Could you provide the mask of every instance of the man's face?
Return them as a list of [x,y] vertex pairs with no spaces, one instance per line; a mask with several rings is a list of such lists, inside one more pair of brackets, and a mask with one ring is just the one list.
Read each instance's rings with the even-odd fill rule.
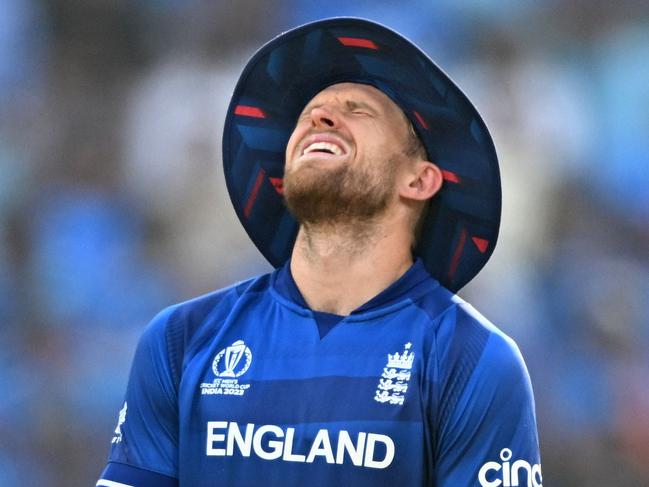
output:
[[342,83],[328,87],[315,96],[305,107],[287,144],[284,184],[284,194],[288,207],[301,223],[330,223],[364,221],[380,215],[396,197],[396,171],[407,157],[405,153],[409,138],[408,122],[400,109],[384,94],[372,86],[350,83]]

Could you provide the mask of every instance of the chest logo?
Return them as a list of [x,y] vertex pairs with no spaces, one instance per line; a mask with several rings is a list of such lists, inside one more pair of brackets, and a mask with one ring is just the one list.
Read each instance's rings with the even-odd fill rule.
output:
[[397,405],[403,405],[410,378],[415,353],[409,349],[413,346],[410,342],[405,344],[403,353],[388,354],[388,358],[386,366],[383,370],[377,389],[375,393],[374,400],[380,403],[387,403]]
[[250,384],[241,384],[237,378],[246,373],[250,366],[252,361],[252,353],[249,347],[247,347],[243,340],[238,340],[219,352],[215,357],[212,363],[212,371],[216,377],[214,378],[212,382],[204,383],[200,385],[202,395],[226,395],[243,396],[245,392],[249,389]]
[[228,378],[233,378],[241,376],[249,369],[252,359],[252,353],[242,340],[236,340],[233,344],[219,352],[216,356],[213,362],[212,369],[214,373],[217,377]]

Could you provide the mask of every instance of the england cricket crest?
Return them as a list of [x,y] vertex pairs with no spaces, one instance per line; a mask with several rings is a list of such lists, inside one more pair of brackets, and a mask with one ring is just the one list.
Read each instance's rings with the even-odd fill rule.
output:
[[212,371],[216,377],[211,383],[201,383],[201,395],[228,395],[243,396],[245,392],[250,386],[250,384],[241,384],[237,378],[241,376],[247,372],[252,362],[252,353],[249,347],[247,347],[243,340],[238,340],[219,352],[215,357],[212,364]]
[[411,370],[414,359],[414,352],[410,351],[412,345],[410,342],[405,344],[403,353],[388,354],[388,360],[386,366],[383,370],[377,389],[375,393],[374,400],[380,403],[387,403],[395,405],[403,405],[405,396],[411,375]]

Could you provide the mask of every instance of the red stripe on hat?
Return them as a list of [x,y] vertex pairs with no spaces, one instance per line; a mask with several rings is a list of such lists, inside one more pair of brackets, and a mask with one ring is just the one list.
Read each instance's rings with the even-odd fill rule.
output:
[[255,201],[257,199],[258,193],[262,183],[265,176],[265,172],[263,168],[259,171],[250,195],[244,209],[244,216],[248,219]]
[[429,128],[428,124],[426,122],[423,118],[417,111],[413,111],[414,114],[419,123],[424,129],[428,130]]
[[260,108],[251,106],[241,105],[237,105],[234,112],[236,115],[252,117],[257,118],[266,118],[265,114]]
[[372,40],[360,38],[344,37],[338,37],[338,39],[343,45],[347,46],[360,47],[378,50],[379,48]]
[[448,275],[448,276],[451,281],[455,273],[459,264],[461,258],[462,252],[466,243],[467,231],[463,228],[460,235],[459,240],[454,252],[450,265]]
[[277,178],[269,177],[269,179],[271,183],[275,189],[278,194],[283,194],[283,179],[281,178]]
[[472,237],[472,240],[478,249],[481,253],[485,253],[489,244],[489,241],[485,239],[477,237]]
[[458,185],[461,181],[460,177],[456,174],[450,171],[441,169],[443,170],[441,170],[444,181],[448,181],[454,183],[458,183]]

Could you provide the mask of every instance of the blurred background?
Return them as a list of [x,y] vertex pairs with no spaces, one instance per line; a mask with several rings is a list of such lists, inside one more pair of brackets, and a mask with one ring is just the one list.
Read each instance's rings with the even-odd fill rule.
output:
[[220,154],[221,132],[228,100],[242,66],[258,46],[278,33],[306,21],[334,15],[359,15],[387,24],[413,39],[456,80],[478,107],[492,131],[501,160],[504,189],[502,238],[486,270],[460,293],[518,342],[528,364],[536,396],[545,486],[649,486],[649,2],[588,0],[349,1],[245,0],[1,0],[0,9],[0,371],[0,486],[93,486],[106,460],[136,342],[147,321],[161,308],[270,269],[239,227],[223,183]]

